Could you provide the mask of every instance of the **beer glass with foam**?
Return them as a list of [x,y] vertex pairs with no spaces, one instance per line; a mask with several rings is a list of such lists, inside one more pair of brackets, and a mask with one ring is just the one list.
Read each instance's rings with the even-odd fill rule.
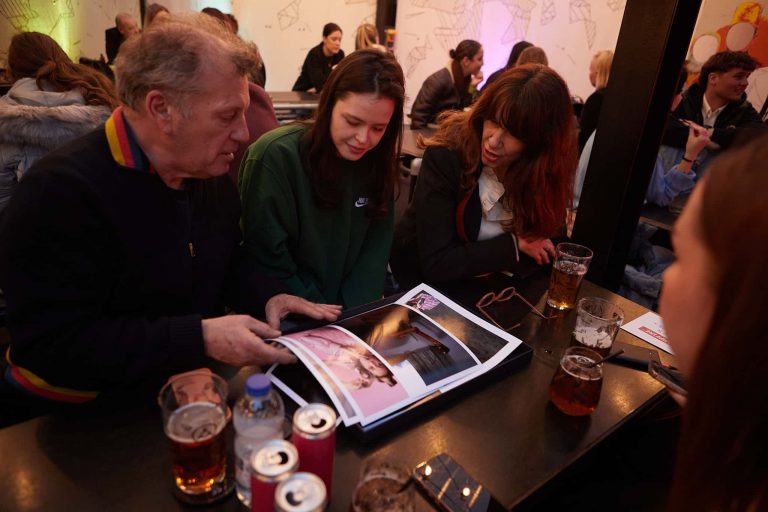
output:
[[600,356],[605,357],[609,354],[610,350],[624,319],[624,312],[619,306],[609,301],[595,297],[585,297],[578,301],[576,321],[572,333],[571,345],[581,345],[596,351]]
[[568,347],[564,354],[550,384],[550,400],[559,410],[568,415],[575,416],[583,416],[591,414],[597,407],[601,392],[603,376],[602,364],[596,364],[601,358],[595,351],[582,347]]
[[589,248],[574,243],[559,243],[556,247],[556,254],[551,274],[548,292],[547,304],[553,308],[560,310],[572,309],[575,305],[581,283],[589,267],[593,254]]
[[158,401],[162,411],[164,430],[170,445],[172,469],[176,496],[183,501],[195,504],[211,503],[227,494],[233,489],[226,476],[226,440],[224,431],[227,421],[227,384],[223,379],[207,370],[198,370],[171,377],[158,394]]

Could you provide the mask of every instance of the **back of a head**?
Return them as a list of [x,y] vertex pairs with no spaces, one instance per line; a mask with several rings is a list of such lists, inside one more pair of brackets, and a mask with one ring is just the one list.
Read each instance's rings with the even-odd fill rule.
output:
[[189,95],[201,92],[201,77],[203,72],[211,66],[218,66],[219,70],[228,65],[232,66],[238,74],[245,76],[249,70],[258,66],[258,56],[249,45],[233,34],[218,20],[201,13],[174,13],[166,22],[153,24],[141,34],[130,39],[124,43],[116,61],[116,76],[118,92],[122,102],[136,110],[149,91],[155,89],[163,91],[175,105],[181,105]]
[[527,41],[522,40],[515,44],[510,52],[507,63],[505,69],[516,65],[518,59],[521,53],[526,49],[533,46],[533,44]]
[[517,66],[528,64],[540,64],[548,67],[548,60],[545,51],[539,47],[531,46],[522,51],[516,63]]
[[147,6],[145,11],[144,20],[144,27],[147,28],[155,19],[160,13],[165,13],[170,14],[168,9],[164,6],[156,3],[152,3]]
[[472,59],[479,51],[482,47],[480,43],[474,40],[462,40],[455,49],[451,49],[449,52],[449,56],[455,61],[461,61],[465,57]]
[[706,89],[710,73],[724,73],[736,68],[740,68],[750,72],[754,71],[758,67],[759,63],[745,52],[723,51],[713,55],[703,64],[699,78],[699,83],[702,88]]
[[12,37],[8,53],[8,67],[14,80],[22,78],[36,78],[39,71],[52,63],[63,62],[71,63],[72,61],[54,39],[47,35],[37,32],[23,32]]
[[[765,328],[765,292],[768,288],[768,272],[765,267],[768,250],[768,216],[766,210],[765,190],[768,185],[765,163],[768,159],[768,135],[763,135],[738,148],[731,147],[708,168],[706,176],[696,187],[703,187],[696,236],[703,244],[712,267],[707,282],[717,298],[708,333],[699,349],[693,372],[688,381],[689,398],[685,413],[675,478],[670,500],[670,510],[764,510],[768,507],[768,468],[765,464],[768,442],[765,433],[768,429],[768,383],[764,380],[768,361],[768,332]],[[693,308],[698,297],[690,297]]]
[[365,23],[360,25],[357,29],[355,40],[355,49],[359,50],[372,47],[378,43],[378,34],[375,26],[369,23]]
[[614,53],[609,50],[603,50],[596,53],[593,58],[591,63],[595,74],[595,86],[598,90],[606,87],[609,79]]

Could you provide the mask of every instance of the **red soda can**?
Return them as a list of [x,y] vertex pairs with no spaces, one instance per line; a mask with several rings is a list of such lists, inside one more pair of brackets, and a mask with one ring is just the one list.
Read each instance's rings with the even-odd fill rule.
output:
[[317,476],[313,474],[304,472],[293,473],[288,479],[281,482],[277,487],[274,498],[274,508],[275,512],[322,512],[325,508],[327,504],[327,494],[326,489],[321,479]]
[[275,490],[279,483],[285,480],[295,473],[298,467],[299,459],[298,452],[292,444],[283,440],[270,440],[250,456],[251,482],[251,511],[256,512],[268,512],[273,511]]
[[293,432],[291,440],[299,452],[299,471],[312,473],[320,477],[325,485],[326,490],[330,495],[332,487],[333,465],[336,440],[335,435],[336,421],[337,417],[335,411],[327,405],[317,403],[304,406],[298,409],[293,416]]

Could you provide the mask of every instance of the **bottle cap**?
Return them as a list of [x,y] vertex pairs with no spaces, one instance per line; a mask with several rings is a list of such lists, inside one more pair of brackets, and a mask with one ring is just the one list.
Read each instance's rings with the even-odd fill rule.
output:
[[262,396],[267,394],[271,389],[272,384],[268,376],[264,374],[256,374],[249,377],[246,381],[246,393],[251,396]]

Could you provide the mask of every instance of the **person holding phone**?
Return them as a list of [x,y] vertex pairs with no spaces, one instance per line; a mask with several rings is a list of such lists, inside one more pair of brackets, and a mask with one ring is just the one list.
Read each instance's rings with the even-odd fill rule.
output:
[[768,216],[766,212],[765,190],[768,185],[765,163],[768,159],[768,135],[763,135],[744,146],[731,149],[716,161],[694,191],[673,231],[672,238],[677,258],[664,274],[660,308],[669,341],[674,350],[688,390],[688,398],[684,413],[675,473],[668,510],[765,510],[768,506],[768,466],[765,462],[768,451],[768,383],[765,378],[768,361],[768,332],[765,325],[765,291],[768,287],[765,256],[768,252]]
[[439,129],[433,137],[421,141],[426,149],[413,200],[396,230],[390,264],[400,286],[409,287],[422,281],[436,283],[471,277],[483,273],[505,270],[515,271],[523,253],[540,265],[548,263],[555,253],[551,238],[564,230],[567,209],[571,201],[577,158],[575,122],[567,86],[558,74],[547,66],[531,64],[508,70],[482,94],[471,111],[450,113],[441,118]]
[[241,166],[239,181],[243,208],[244,246],[266,273],[282,281],[294,294],[348,307],[360,305],[381,298],[394,225],[394,191],[398,176],[398,151],[401,137],[404,94],[404,74],[393,55],[373,49],[364,49],[352,53],[333,71],[322,93],[314,122],[287,125],[267,133],[249,148]]

